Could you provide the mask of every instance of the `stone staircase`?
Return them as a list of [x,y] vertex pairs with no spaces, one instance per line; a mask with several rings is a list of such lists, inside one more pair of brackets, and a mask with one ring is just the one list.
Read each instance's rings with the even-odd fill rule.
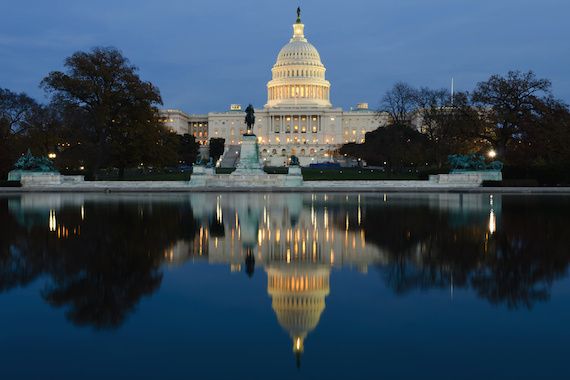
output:
[[221,168],[235,168],[239,160],[241,152],[241,145],[230,145],[225,149],[220,165]]

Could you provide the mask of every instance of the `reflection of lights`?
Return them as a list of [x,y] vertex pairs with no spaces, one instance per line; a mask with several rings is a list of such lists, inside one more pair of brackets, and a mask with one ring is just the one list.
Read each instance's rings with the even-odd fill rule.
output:
[[81,218],[82,222],[85,218],[85,210],[83,205],[82,205],[80,210]]
[[295,344],[295,348],[297,351],[301,349],[301,339],[299,338],[297,338]]
[[204,231],[203,227],[200,227],[199,234],[199,254],[201,257],[203,250],[203,243]]
[[315,210],[313,204],[311,207],[311,224],[315,227],[313,228],[317,228],[316,219],[316,215]]
[[217,196],[216,205],[216,218],[217,222],[221,224],[223,221],[223,214],[220,200],[221,196]]
[[489,231],[492,235],[493,234],[496,232],[496,216],[493,209],[491,209],[489,216],[489,226],[488,224]]
[[57,225],[56,214],[55,210],[50,210],[49,213],[49,231],[51,232],[55,232],[56,230]]
[[490,206],[493,206],[493,195],[490,195],[490,199],[489,200]]
[[387,202],[387,195],[385,192],[383,196],[383,201],[386,202]]

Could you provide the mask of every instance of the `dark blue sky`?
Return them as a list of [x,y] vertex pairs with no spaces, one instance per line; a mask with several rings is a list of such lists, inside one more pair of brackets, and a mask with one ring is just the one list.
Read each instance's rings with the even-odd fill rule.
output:
[[98,46],[117,46],[139,68],[142,78],[152,82],[160,88],[165,107],[182,109],[190,114],[225,110],[230,103],[253,103],[257,107],[263,106],[266,98],[265,87],[278,51],[289,39],[297,5],[302,5],[307,37],[317,48],[327,69],[327,78],[332,82],[332,104],[346,108],[365,100],[375,107],[384,92],[395,82],[401,80],[417,86],[448,87],[453,75],[458,89],[469,89],[494,73],[506,73],[509,69],[534,70],[538,76],[552,79],[555,95],[570,103],[570,0],[359,0],[347,2],[332,0],[219,0],[203,1],[181,0],[13,0],[3,0],[0,21],[0,86],[16,91],[24,91],[41,100],[45,97],[37,85],[49,71],[62,69],[63,59],[76,51]]

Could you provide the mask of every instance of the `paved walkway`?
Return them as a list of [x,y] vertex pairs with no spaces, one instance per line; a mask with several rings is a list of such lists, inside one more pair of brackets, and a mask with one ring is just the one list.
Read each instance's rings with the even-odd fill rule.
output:
[[446,184],[434,184],[427,181],[307,181],[300,187],[287,187],[255,186],[239,187],[233,186],[200,188],[202,187],[190,187],[187,181],[178,181],[164,182],[160,181],[96,181],[77,184],[69,184],[53,186],[29,187],[22,188],[0,187],[0,193],[8,194],[13,193],[48,192],[86,192],[169,192],[177,193],[186,192],[281,192],[285,193],[296,192],[350,192],[367,193],[390,192],[453,192],[476,193],[517,193],[570,194],[570,187],[479,187],[467,185],[457,186]]

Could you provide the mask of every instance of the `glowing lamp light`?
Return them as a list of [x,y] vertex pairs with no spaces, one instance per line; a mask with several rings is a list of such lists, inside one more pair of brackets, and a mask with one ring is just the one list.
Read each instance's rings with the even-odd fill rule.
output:
[[57,157],[56,153],[49,153],[48,156],[49,159],[55,159]]
[[487,154],[489,158],[493,159],[497,156],[497,152],[494,150],[490,150]]

